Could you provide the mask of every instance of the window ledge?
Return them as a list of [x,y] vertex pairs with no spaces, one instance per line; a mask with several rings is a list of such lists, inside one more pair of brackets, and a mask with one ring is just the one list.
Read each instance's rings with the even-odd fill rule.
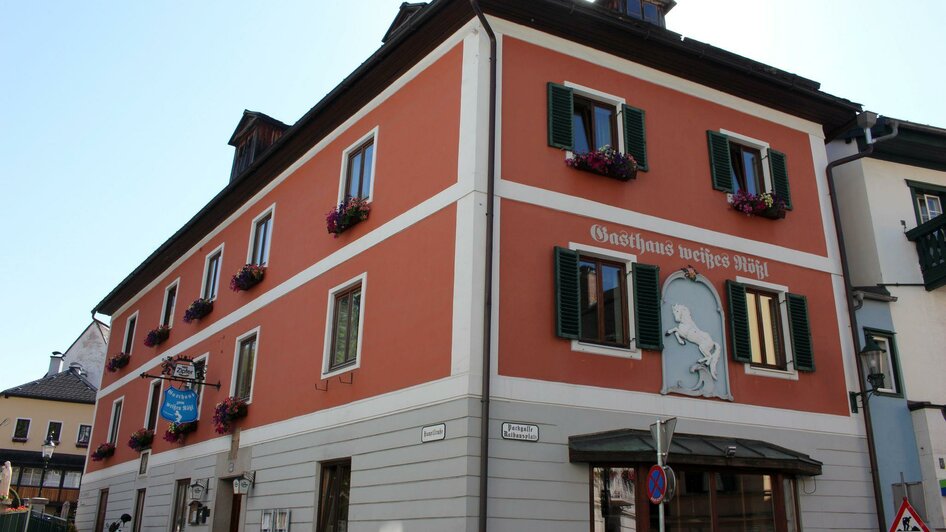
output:
[[86,442],[78,442],[77,444],[76,442],[76,447],[81,448],[86,448],[90,445]]
[[13,437],[12,440],[14,442],[27,442],[28,440],[28,438],[23,438]]
[[354,371],[360,367],[360,363],[353,362],[348,364],[334,368],[322,373],[321,378],[323,380],[342,375],[346,373]]
[[744,363],[746,374],[751,375],[789,380],[798,380],[798,372],[791,370],[781,370],[768,368],[756,367],[748,363]]
[[577,340],[571,340],[571,351],[609,356],[620,358],[637,360],[641,360],[641,351],[638,349],[613,347],[602,345],[582,342]]

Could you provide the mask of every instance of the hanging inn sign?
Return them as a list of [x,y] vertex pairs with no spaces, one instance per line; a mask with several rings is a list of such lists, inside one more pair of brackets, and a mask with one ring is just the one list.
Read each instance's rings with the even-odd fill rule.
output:
[[211,384],[205,383],[206,361],[197,361],[185,356],[177,357],[168,357],[161,363],[161,375],[153,375],[145,373],[140,374],[140,378],[148,378],[164,380],[179,384],[179,387],[171,386],[164,391],[160,411],[160,416],[169,422],[182,423],[196,421],[198,416],[199,396],[197,386],[213,386],[219,390],[221,383]]

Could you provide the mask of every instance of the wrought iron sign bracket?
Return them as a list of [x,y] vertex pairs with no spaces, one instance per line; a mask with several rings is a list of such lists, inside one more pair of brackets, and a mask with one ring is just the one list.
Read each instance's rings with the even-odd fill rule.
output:
[[196,386],[210,386],[219,390],[221,386],[220,382],[214,383],[208,383],[195,380],[163,375],[154,375],[146,373],[142,373],[138,376],[144,379],[149,378],[189,384]]

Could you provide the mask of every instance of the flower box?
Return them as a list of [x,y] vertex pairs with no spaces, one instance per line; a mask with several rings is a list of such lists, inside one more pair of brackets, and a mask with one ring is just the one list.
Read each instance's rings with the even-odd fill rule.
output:
[[758,216],[773,219],[781,219],[785,217],[786,213],[786,207],[785,202],[774,193],[753,194],[741,190],[728,196],[728,201],[733,209],[749,216]]
[[566,159],[566,164],[570,167],[580,170],[587,171],[622,181],[628,181],[637,177],[638,165],[633,156],[621,153],[607,145],[596,151],[585,153],[576,154]]
[[183,444],[187,435],[197,430],[197,421],[178,423],[172,422],[165,431],[164,440],[173,443]]
[[130,437],[128,444],[130,448],[138,452],[141,452],[146,449],[150,448],[154,438],[154,431],[144,428],[142,428],[134,432]]
[[238,397],[230,397],[217,404],[214,411],[213,422],[215,426],[215,431],[219,434],[225,434],[231,432],[236,421],[246,416],[248,412],[248,406],[246,400]]
[[186,323],[190,323],[193,321],[201,319],[210,313],[213,309],[213,300],[202,298],[198,298],[191,304],[185,312],[182,320]]
[[90,458],[94,461],[101,461],[105,459],[114,455],[115,451],[115,445],[107,442],[99,445],[95,450],[90,453]]
[[326,215],[327,231],[336,238],[343,232],[349,228],[367,219],[370,211],[370,206],[365,198],[350,197],[336,207]]
[[266,267],[254,264],[246,264],[239,272],[232,277],[230,284],[230,288],[234,291],[245,291],[260,283],[263,280]]
[[162,325],[148,332],[143,344],[148,347],[155,347],[163,343],[169,338],[170,332],[170,328]]
[[110,372],[116,372],[122,368],[128,365],[130,359],[130,355],[125,353],[119,353],[111,357],[110,357],[106,364],[106,369]]

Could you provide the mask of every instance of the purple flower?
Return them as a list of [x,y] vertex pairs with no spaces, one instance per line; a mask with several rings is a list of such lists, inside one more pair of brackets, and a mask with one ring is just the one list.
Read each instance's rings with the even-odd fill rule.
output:
[[355,197],[348,197],[341,203],[331,211],[326,214],[326,224],[328,233],[332,234],[336,239],[340,233],[362,221],[366,220],[370,211],[370,205],[365,198]]
[[232,277],[230,284],[231,291],[244,291],[254,286],[263,280],[266,268],[264,266],[253,264],[246,264],[239,272]]
[[636,160],[630,155],[621,153],[606,145],[596,151],[576,154],[572,157],[566,159],[566,164],[570,167],[591,172],[625,181],[635,178],[638,168]]

